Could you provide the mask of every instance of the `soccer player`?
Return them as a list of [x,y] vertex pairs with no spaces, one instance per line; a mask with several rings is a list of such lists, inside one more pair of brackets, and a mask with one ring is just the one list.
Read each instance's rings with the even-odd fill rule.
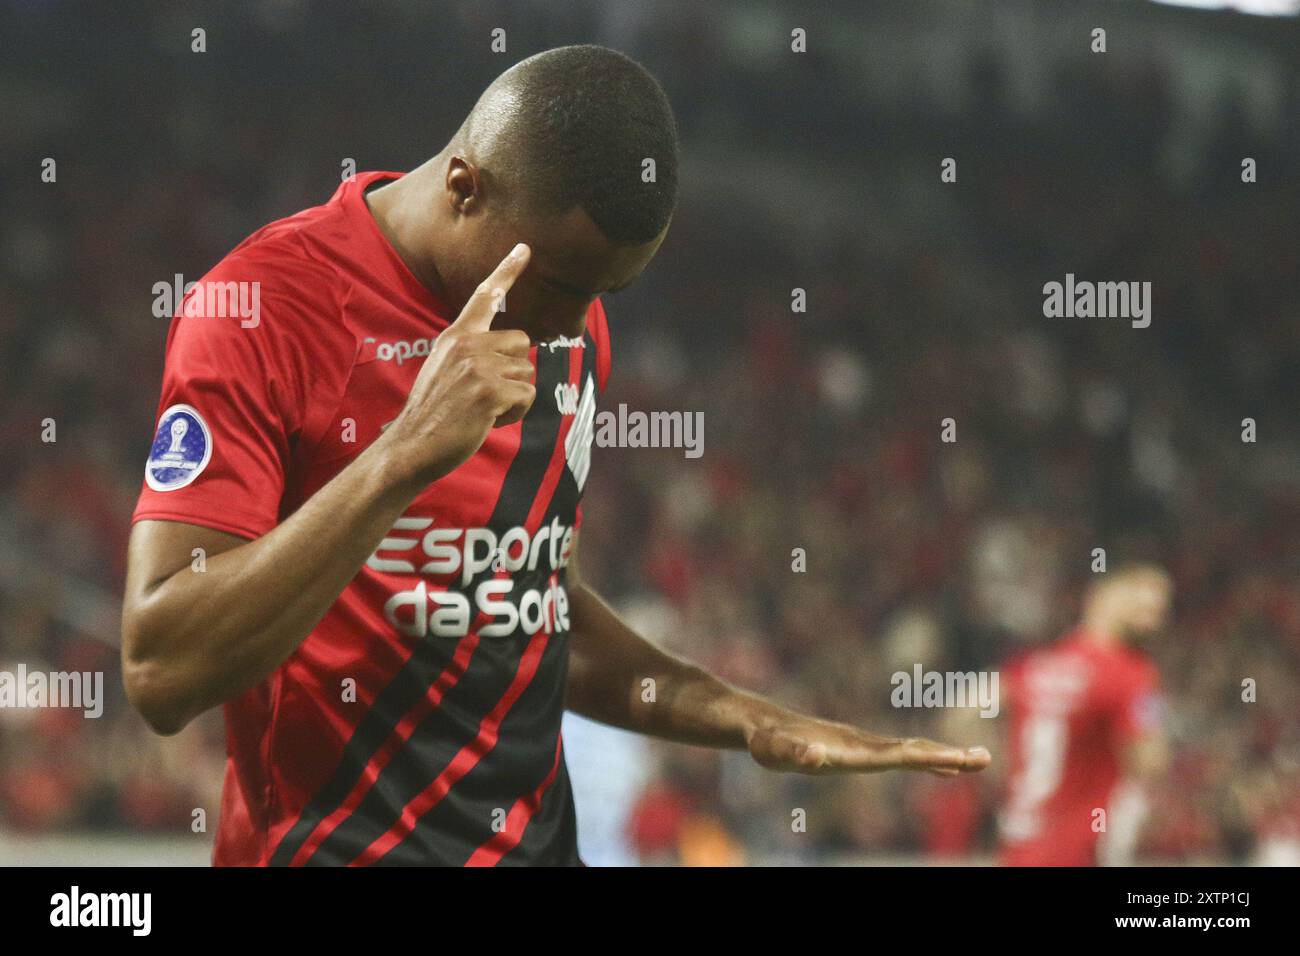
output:
[[1029,866],[1085,866],[1126,863],[1131,859],[1145,812],[1144,784],[1162,772],[1165,762],[1158,674],[1153,661],[1131,643],[1154,636],[1165,626],[1172,596],[1171,580],[1165,571],[1151,564],[1130,564],[1102,575],[1087,591],[1080,626],[1052,646],[1027,653],[1005,669],[1003,684],[1011,735],[1008,791],[999,821],[1003,864]]
[[169,735],[215,704],[225,704],[228,758],[214,860],[218,864],[578,864],[573,806],[559,734],[564,708],[616,726],[691,744],[747,749],[766,768],[812,773],[923,769],[946,775],[984,768],[989,752],[884,736],[796,713],[727,685],[639,638],[584,582],[577,563],[580,495],[588,477],[595,405],[611,371],[611,348],[601,296],[633,282],[663,242],[676,200],[678,148],[673,115],[660,85],[635,61],[608,49],[586,45],[553,49],[515,65],[491,84],[445,149],[411,173],[366,172],[342,184],[329,202],[266,226],[240,244],[191,290],[170,326],[159,417],[130,541],[122,652],[126,694],[154,730]]

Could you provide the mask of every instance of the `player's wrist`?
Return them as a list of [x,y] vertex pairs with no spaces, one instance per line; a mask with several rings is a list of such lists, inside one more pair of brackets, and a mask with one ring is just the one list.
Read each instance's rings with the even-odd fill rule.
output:
[[374,464],[381,477],[384,491],[413,497],[429,484],[441,477],[449,469],[442,469],[437,462],[430,462],[413,453],[415,449],[415,443],[404,439],[399,429],[398,423],[394,423],[370,448],[376,460]]
[[741,744],[747,748],[756,733],[774,728],[782,723],[787,713],[784,709],[760,697],[740,691],[732,691],[727,701],[728,708],[731,712],[733,722],[739,733]]

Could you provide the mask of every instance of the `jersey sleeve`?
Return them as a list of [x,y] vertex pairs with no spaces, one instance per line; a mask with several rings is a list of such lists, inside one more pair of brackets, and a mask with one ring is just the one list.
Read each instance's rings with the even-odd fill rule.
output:
[[[305,391],[300,368],[282,342],[285,325],[295,320],[292,300],[256,278],[259,269],[229,258],[217,266],[186,295],[173,318],[168,337],[159,411],[133,521],[156,519],[191,523],[250,538],[260,537],[277,524],[293,437],[301,430],[305,411]],[[216,309],[209,288],[244,296],[245,311]]]
[[1157,669],[1146,661],[1133,667],[1126,680],[1121,682],[1114,718],[1114,725],[1117,742],[1124,744],[1158,731],[1163,723],[1164,713],[1164,703]]

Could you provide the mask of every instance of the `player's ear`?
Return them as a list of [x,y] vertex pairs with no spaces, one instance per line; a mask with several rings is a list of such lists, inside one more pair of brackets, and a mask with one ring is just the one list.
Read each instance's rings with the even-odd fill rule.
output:
[[463,215],[469,215],[479,211],[483,201],[482,190],[483,185],[481,171],[471,162],[462,156],[453,156],[448,163],[444,190],[454,212]]

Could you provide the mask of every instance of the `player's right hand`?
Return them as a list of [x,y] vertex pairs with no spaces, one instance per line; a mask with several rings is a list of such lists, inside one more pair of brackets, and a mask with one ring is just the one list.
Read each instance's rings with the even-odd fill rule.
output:
[[520,421],[535,399],[535,368],[529,358],[531,340],[523,330],[491,330],[499,303],[528,264],[531,249],[520,242],[476,290],[454,322],[438,336],[415,381],[402,412],[384,435],[413,458],[412,471],[425,481],[433,481],[464,463],[481,447],[491,429]]

